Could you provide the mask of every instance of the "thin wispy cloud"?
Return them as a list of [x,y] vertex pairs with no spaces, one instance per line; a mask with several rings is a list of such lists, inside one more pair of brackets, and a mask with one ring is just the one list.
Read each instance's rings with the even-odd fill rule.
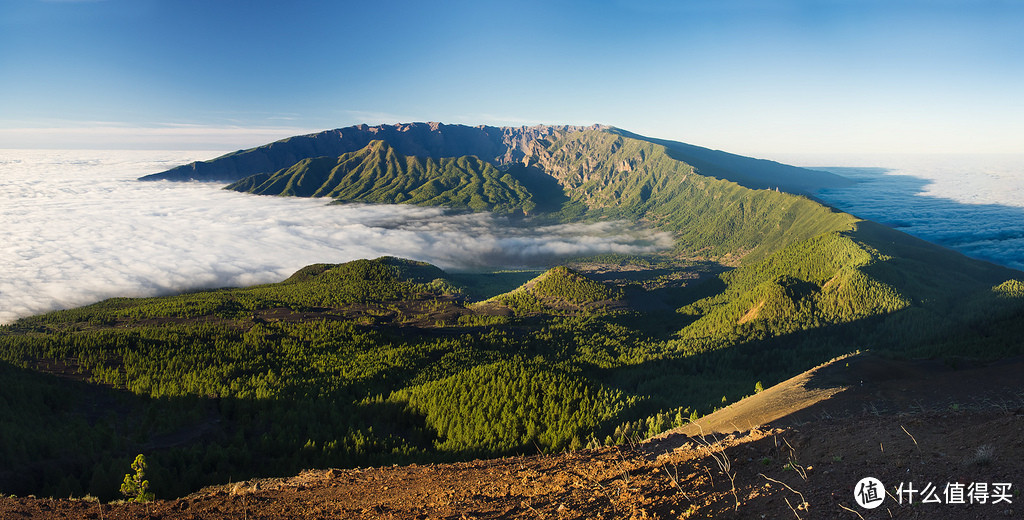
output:
[[565,256],[609,252],[647,252],[671,247],[670,235],[641,230],[620,222],[550,226],[528,229],[508,226],[504,219],[486,214],[446,214],[443,209],[412,206],[358,205],[327,206],[323,200],[258,196],[222,190],[216,183],[137,182],[134,178],[192,160],[210,158],[210,153],[81,151],[0,151],[0,264],[0,323],[55,309],[73,307],[116,296],[147,296],[200,288],[248,285],[282,280],[305,265],[392,255],[431,262],[443,268],[461,270],[500,266],[542,266]]

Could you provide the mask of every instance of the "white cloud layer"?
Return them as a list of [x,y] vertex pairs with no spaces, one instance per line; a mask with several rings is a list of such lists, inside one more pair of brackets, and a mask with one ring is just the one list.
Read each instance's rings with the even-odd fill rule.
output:
[[847,212],[894,227],[908,233],[959,251],[967,255],[1024,270],[1024,155],[1012,154],[972,155],[927,154],[923,155],[858,155],[836,156],[797,155],[772,157],[782,161],[831,171],[861,181],[850,188],[822,191],[819,195],[823,200]]
[[305,265],[390,255],[423,260],[448,269],[469,269],[491,266],[540,265],[564,256],[608,252],[647,252],[672,246],[669,234],[637,230],[622,222],[520,228],[506,226],[504,219],[486,214],[447,215],[442,209],[399,205],[364,205],[326,206],[323,200],[257,196],[225,191],[216,183],[136,182],[134,178],[194,160],[210,158],[210,152],[0,150],[0,279],[0,323],[51,310],[79,306],[115,296],[146,296],[207,287],[237,286],[279,281]]

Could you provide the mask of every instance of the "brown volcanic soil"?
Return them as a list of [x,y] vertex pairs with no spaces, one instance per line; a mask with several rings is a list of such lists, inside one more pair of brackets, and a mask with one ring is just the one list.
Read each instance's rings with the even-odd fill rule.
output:
[[888,359],[869,353],[858,353],[833,360],[702,418],[675,432],[691,435],[745,431],[759,425],[798,426],[807,421],[842,417],[920,414],[992,409],[1006,410],[1021,403],[1024,398],[1024,358],[1009,359],[990,364],[973,364],[958,360],[959,367],[955,368],[949,363],[931,360],[898,360]]
[[[941,364],[884,360],[866,354],[834,361],[701,420],[708,437],[676,431],[635,446],[601,448],[557,455],[508,458],[439,465],[308,471],[292,478],[255,480],[207,489],[180,499],[141,504],[102,504],[80,500],[16,498],[0,499],[0,518],[180,519],[249,518],[541,518],[564,519],[617,518],[939,518],[1024,518],[1024,387],[1024,360],[1008,360],[992,366],[954,370]],[[1011,483],[1009,503],[957,504],[898,504],[892,495],[876,510],[858,508],[852,492],[857,481],[867,476],[879,478],[893,495],[899,482],[909,482],[919,489],[932,482],[941,492],[947,483]],[[713,433],[749,422],[756,427],[733,433]],[[770,424],[756,425],[759,419],[773,416]]]

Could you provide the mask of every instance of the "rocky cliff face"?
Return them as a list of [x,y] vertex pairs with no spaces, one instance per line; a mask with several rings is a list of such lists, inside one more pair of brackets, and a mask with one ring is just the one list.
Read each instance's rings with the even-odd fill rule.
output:
[[196,162],[159,173],[145,176],[140,180],[170,180],[179,181],[196,180],[233,182],[254,174],[275,172],[289,167],[304,159],[323,156],[337,156],[362,149],[374,140],[384,140],[401,155],[437,158],[476,156],[502,169],[519,163],[527,165],[552,142],[569,133],[608,128],[600,125],[586,127],[564,125],[554,126],[508,127],[449,125],[432,122],[374,126],[360,125],[289,138],[255,148],[234,152],[209,161]]

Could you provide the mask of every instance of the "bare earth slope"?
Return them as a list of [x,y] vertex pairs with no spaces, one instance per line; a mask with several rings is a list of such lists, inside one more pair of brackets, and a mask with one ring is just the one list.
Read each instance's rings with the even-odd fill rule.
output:
[[[1020,385],[1024,359],[958,369],[926,361],[895,361],[862,354],[835,360],[698,421],[707,436],[699,436],[692,425],[634,446],[600,448],[556,455],[523,457],[423,466],[308,471],[292,478],[252,480],[205,489],[184,498],[143,504],[102,504],[82,500],[17,498],[0,499],[0,518],[154,518],[177,519],[208,518],[789,518],[1020,518],[1024,507],[1024,390]],[[923,503],[917,494],[913,505],[895,500],[901,482],[919,490],[932,483],[941,494],[947,484],[1010,483],[1009,493],[980,504]],[[854,485],[865,476],[880,478],[890,496],[876,510],[861,509],[854,501]]]
[[658,439],[678,434],[691,435],[745,431],[760,425],[793,426],[821,418],[892,414],[908,414],[926,411],[955,411],[967,408],[976,409],[1012,402],[1020,397],[1024,373],[1024,360],[1019,359],[990,366],[967,367],[956,369],[939,361],[922,360],[902,361],[887,359],[868,353],[838,358],[733,404],[684,427],[662,434]]

